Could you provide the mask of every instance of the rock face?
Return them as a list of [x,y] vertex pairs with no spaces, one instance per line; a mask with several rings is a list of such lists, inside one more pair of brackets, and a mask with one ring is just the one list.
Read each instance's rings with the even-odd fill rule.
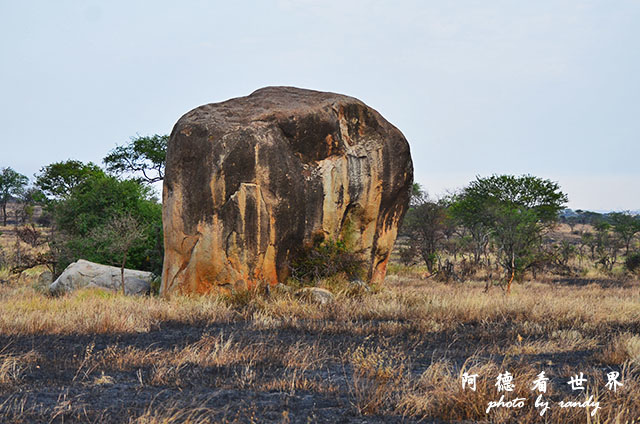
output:
[[246,288],[261,283],[277,284],[289,276],[289,265],[304,245],[318,239],[345,240],[352,249],[362,251],[367,261],[368,281],[382,281],[397,232],[398,226],[407,208],[413,177],[413,169],[408,144],[402,133],[379,114],[357,99],[341,95],[287,87],[267,87],[244,97],[199,107],[185,114],[174,126],[168,146],[163,193],[163,217],[165,253],[161,293],[204,293],[223,288]]
[[51,271],[47,270],[42,272],[38,275],[38,286],[44,286],[49,285],[51,284],[53,279],[53,275]]
[[[81,259],[69,265],[59,277],[49,286],[51,292],[57,293],[70,292],[77,289],[87,287],[96,287],[106,289],[113,291],[121,291],[121,268],[99,264]],[[150,288],[150,284],[153,277],[151,272],[125,269],[124,275],[125,279],[125,294],[145,294],[149,292]]]

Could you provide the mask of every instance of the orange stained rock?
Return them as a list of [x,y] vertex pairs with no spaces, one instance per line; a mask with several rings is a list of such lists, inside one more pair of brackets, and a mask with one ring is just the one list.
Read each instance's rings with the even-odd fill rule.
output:
[[401,132],[376,112],[356,99],[342,95],[285,87],[268,87],[245,97],[199,107],[184,115],[175,126],[169,141],[163,193],[163,219],[165,247],[161,293],[204,293],[250,287],[266,283],[273,284],[284,281],[289,276],[289,265],[317,233],[332,239],[344,239],[367,260],[367,279],[377,282],[383,281],[399,224],[407,208],[413,173],[409,147]]

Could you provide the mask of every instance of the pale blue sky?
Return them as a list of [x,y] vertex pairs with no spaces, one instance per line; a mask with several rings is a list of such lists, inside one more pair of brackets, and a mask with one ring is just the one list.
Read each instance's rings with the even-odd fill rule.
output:
[[640,0],[578,1],[344,1],[267,1],[257,2],[171,1],[0,1],[0,127],[3,133],[0,166],[10,166],[31,177],[43,165],[70,158],[99,163],[109,150],[136,134],[168,133],[180,115],[197,106],[247,94],[266,85],[288,85],[347,94],[362,99],[400,129],[410,142],[418,182],[434,195],[463,186],[477,175],[497,173],[531,174],[554,180],[570,195],[570,208],[640,210]]

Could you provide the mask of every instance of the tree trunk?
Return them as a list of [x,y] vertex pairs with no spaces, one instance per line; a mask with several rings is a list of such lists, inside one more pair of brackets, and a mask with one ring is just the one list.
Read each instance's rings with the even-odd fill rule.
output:
[[127,254],[125,253],[123,257],[123,259],[121,267],[121,278],[122,292],[124,296],[125,294],[125,290],[124,271],[126,262]]
[[515,254],[513,251],[511,261],[511,276],[509,281],[508,282],[507,287],[507,291],[506,289],[507,294],[510,294],[511,285],[513,281],[515,274],[515,263],[514,265],[515,259]]
[[3,202],[2,206],[3,212],[3,225],[6,226],[7,224],[7,213],[6,209],[7,205],[7,202]]

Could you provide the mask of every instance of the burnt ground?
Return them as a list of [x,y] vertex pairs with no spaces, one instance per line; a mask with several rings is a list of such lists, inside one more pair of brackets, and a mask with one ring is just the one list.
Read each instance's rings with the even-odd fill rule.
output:
[[[281,391],[256,391],[242,383],[245,364],[216,367],[187,367],[180,370],[180,384],[159,385],[143,384],[153,373],[152,366],[142,367],[129,371],[109,369],[94,370],[88,374],[81,367],[87,346],[95,345],[93,351],[95,355],[110,346],[146,348],[181,349],[207,335],[233,335],[235,341],[250,349],[252,345],[265,343],[284,344],[321,342],[331,355],[339,356],[347,346],[362,342],[363,337],[334,334],[329,337],[308,332],[290,331],[253,330],[244,322],[221,325],[195,326],[180,324],[165,324],[155,331],[144,334],[111,334],[68,336],[39,335],[0,337],[0,346],[6,346],[3,353],[19,354],[35,351],[40,358],[25,374],[20,383],[0,391],[0,402],[6,410],[16,403],[26,405],[22,422],[48,422],[57,415],[59,422],[127,422],[132,417],[140,416],[151,407],[162,408],[170,404],[177,409],[199,407],[208,409],[213,415],[214,421],[247,422],[282,422],[287,415],[292,422],[400,422],[402,417],[382,416],[361,416],[351,407],[346,386],[334,394],[315,393],[311,391],[297,390],[288,393]],[[328,361],[323,368],[310,372],[307,377],[327,385],[345,386],[345,377],[348,372],[341,362]],[[288,377],[283,365],[268,360],[251,364],[255,372],[254,381]],[[91,382],[103,372],[114,378],[114,384],[97,385]]]
[[[131,422],[146,413],[159,411],[165,414],[201,411],[214,422],[414,422],[418,419],[399,415],[364,414],[358,409],[352,381],[354,371],[344,356],[361,345],[374,350],[378,347],[402,353],[405,368],[413,375],[418,376],[435,360],[447,358],[458,368],[469,357],[489,347],[504,344],[514,336],[510,323],[481,323],[461,324],[454,330],[438,332],[419,332],[408,327],[394,334],[381,330],[385,321],[352,322],[348,328],[366,327],[366,331],[341,331],[339,325],[330,330],[312,330],[315,326],[259,330],[245,320],[231,323],[191,325],[179,323],[163,323],[155,331],[139,334],[51,335],[0,336],[1,355],[19,355],[34,351],[37,359],[25,369],[19,381],[0,385],[0,419],[4,422],[44,423],[55,422]],[[167,354],[197,342],[208,335],[230,337],[241,349],[252,349],[257,346],[276,349],[285,345],[320,346],[324,353],[322,364],[301,370],[308,387],[282,390],[282,383],[297,377],[282,362],[270,357],[253,359],[250,364],[238,362],[220,366],[203,367],[193,364],[183,367],[164,383],[150,383],[156,370],[153,364],[125,368],[107,363],[90,367],[87,358],[87,348],[92,345],[91,354],[94,359],[110,347],[166,350]],[[594,351],[585,350],[559,354],[519,355],[511,361],[545,365],[547,371],[592,361]],[[96,382],[103,374],[111,378],[105,385]],[[482,355],[501,363],[504,357],[488,354]],[[176,415],[175,423],[186,420],[185,415]],[[281,388],[269,389],[269,382],[281,382],[270,386]]]

